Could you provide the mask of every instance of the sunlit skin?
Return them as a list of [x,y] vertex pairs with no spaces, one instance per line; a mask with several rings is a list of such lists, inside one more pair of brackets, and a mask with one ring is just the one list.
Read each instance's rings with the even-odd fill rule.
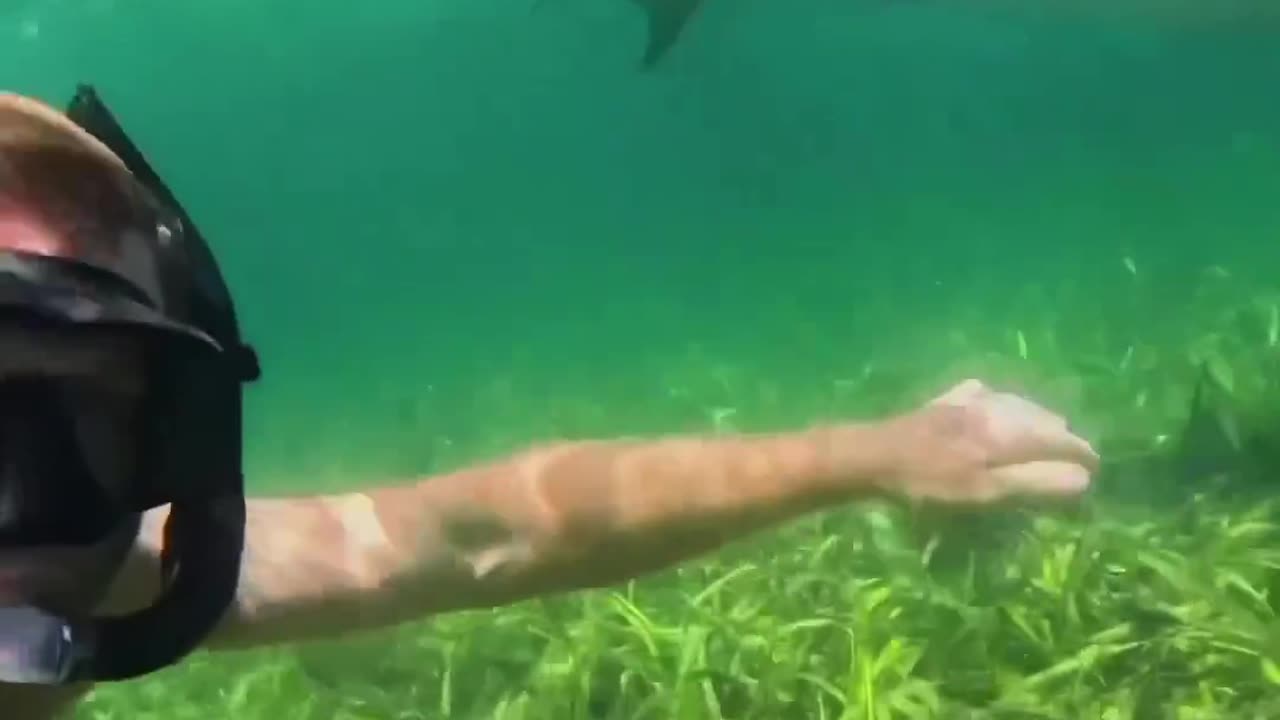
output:
[[[705,555],[729,543],[804,515],[873,496],[953,503],[988,504],[1012,497],[1071,498],[1086,489],[1099,460],[1087,442],[1072,433],[1063,418],[1033,403],[970,379],[916,410],[874,421],[837,423],[760,435],[677,436],[549,443],[437,476],[340,495],[249,499],[246,549],[235,603],[205,646],[212,651],[329,637],[461,609],[497,607],[531,597],[611,585]],[[158,589],[158,558],[165,507],[149,512],[137,537],[122,532],[91,548],[11,549],[0,554],[0,604],[31,602],[36,597],[60,606],[116,613],[149,605]],[[100,383],[104,405],[93,426],[101,466],[128,476],[135,403],[147,386],[138,351],[123,335],[21,331],[0,329],[0,378],[24,371],[77,376]],[[70,708],[90,687],[52,688],[0,684],[0,706],[9,720],[47,720]],[[12,208],[0,217],[1,245],[54,254],[64,242],[55,226]],[[128,545],[124,563],[111,561]]]

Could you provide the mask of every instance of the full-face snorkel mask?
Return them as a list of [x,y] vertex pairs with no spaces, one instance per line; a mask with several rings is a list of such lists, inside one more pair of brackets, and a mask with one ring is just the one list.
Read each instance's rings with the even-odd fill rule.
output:
[[[17,536],[0,538],[9,547],[80,543],[137,521],[141,512],[169,503],[163,555],[164,589],[153,605],[132,614],[108,617],[65,617],[37,607],[0,607],[0,682],[46,684],[129,679],[169,666],[195,650],[227,612],[238,583],[245,519],[241,448],[242,384],[258,379],[260,372],[255,351],[241,340],[231,296],[211,252],[194,224],[90,87],[80,87],[66,115],[120,158],[131,175],[145,218],[114,238],[109,259],[97,256],[91,261],[0,249],[0,321],[67,328],[111,328],[140,335],[149,361],[139,474],[125,487],[104,486],[75,458],[75,448],[42,434],[53,446],[33,449],[2,420],[25,412],[33,425],[54,429],[67,422],[49,388],[39,383],[0,383],[0,402],[10,409],[0,413],[0,451],[15,462],[34,452],[26,467],[45,467],[44,483],[61,497],[55,513],[27,519]],[[5,483],[5,458],[0,457],[0,483]]]

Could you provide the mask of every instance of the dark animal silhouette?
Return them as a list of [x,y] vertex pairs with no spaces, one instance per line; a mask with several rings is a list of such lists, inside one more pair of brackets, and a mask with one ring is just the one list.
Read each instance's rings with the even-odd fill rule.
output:
[[692,17],[702,5],[704,0],[631,0],[645,12],[647,20],[647,44],[640,65],[645,70],[654,68],[668,52],[675,46]]

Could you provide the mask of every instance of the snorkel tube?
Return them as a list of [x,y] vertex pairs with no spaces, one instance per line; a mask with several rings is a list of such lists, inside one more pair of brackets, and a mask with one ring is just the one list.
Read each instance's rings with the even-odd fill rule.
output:
[[141,238],[123,254],[122,265],[96,277],[75,259],[26,256],[20,252],[0,251],[0,306],[75,325],[128,326],[153,336],[153,389],[148,396],[144,466],[122,502],[121,523],[136,523],[140,512],[169,504],[163,553],[164,588],[154,604],[131,614],[111,617],[64,617],[36,607],[0,608],[0,682],[53,685],[130,679],[170,666],[198,648],[226,614],[238,586],[246,523],[242,458],[242,384],[257,380],[261,373],[255,350],[242,341],[231,295],[210,249],[189,216],[132,142],[91,86],[80,86],[65,114],[116,154],[135,178],[154,198],[163,218],[154,237]]

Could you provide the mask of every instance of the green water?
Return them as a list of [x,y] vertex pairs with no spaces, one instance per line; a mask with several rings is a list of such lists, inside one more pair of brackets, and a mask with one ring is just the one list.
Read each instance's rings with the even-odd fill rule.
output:
[[[1237,490],[1198,497],[1207,487],[1152,468],[1184,421],[1196,363],[1209,362],[1258,424],[1258,399],[1277,389],[1275,319],[1280,294],[1280,29],[1072,16],[966,8],[965,3],[711,1],[658,71],[637,73],[644,31],[634,7],[620,0],[487,0],[311,5],[297,3],[13,0],[0,11],[0,87],[63,103],[77,81],[93,81],[214,242],[267,375],[251,395],[247,460],[254,492],[329,490],[409,479],[551,438],[730,428],[776,428],[903,408],[972,373],[1063,409],[1111,460],[1086,510],[1032,517],[1004,513],[919,527],[895,509],[835,511],[632,586],[448,618],[339,643],[209,658],[94,695],[77,717],[90,718],[1024,718],[1232,718],[1280,716],[1280,624],[1275,620],[1280,512],[1263,502],[1247,517]],[[1257,472],[1238,483],[1267,490]]]

